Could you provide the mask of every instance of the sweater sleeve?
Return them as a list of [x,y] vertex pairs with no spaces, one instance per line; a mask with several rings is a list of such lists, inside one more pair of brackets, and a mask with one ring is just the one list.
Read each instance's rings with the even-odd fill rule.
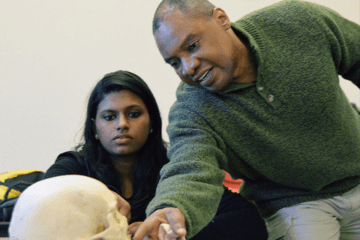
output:
[[191,103],[201,101],[199,94],[190,94],[182,89],[183,84],[181,84],[177,93],[177,101],[173,106],[169,114],[169,125],[167,129],[170,140],[170,148],[168,154],[170,162],[163,167],[160,173],[161,177],[159,185],[158,185],[155,198],[149,204],[147,210],[148,216],[157,209],[167,207],[175,207],[181,210],[184,214],[188,233],[187,237],[192,237],[210,222],[214,216],[219,205],[222,194],[224,190],[222,184],[224,177],[224,173],[221,169],[226,162],[226,158],[220,148],[223,144],[220,138],[213,131],[206,119],[205,115]]
[[344,78],[352,81],[356,85],[360,88],[360,25],[345,18],[333,10],[320,5],[305,2],[301,2],[305,5],[308,5],[309,9],[311,9],[312,14],[324,30],[329,40],[330,45],[333,58],[339,74]]

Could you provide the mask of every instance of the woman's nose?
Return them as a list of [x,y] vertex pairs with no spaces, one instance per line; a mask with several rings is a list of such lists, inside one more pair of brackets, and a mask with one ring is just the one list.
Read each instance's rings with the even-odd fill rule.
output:
[[129,128],[128,120],[124,114],[121,114],[119,118],[118,123],[117,130],[121,131],[125,131],[124,130]]

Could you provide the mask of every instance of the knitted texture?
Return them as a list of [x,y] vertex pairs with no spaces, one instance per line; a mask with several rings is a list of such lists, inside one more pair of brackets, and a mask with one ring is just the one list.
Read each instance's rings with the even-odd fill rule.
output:
[[161,181],[158,187],[156,196],[146,209],[148,214],[159,208],[170,206],[177,207],[184,213],[189,237],[191,237],[209,222],[214,215],[221,196],[221,183],[224,177],[223,169],[230,173],[232,177],[244,179],[240,193],[250,199],[254,200],[263,216],[267,216],[282,208],[302,202],[329,197],[343,193],[360,183],[360,128],[359,115],[350,104],[339,84],[339,74],[359,85],[360,79],[360,26],[349,21],[330,9],[311,3],[294,0],[280,2],[249,14],[231,25],[235,32],[247,38],[256,57],[258,69],[256,82],[252,84],[232,84],[222,93],[213,93],[181,83],[177,91],[177,100],[170,110],[168,131],[171,146],[169,152],[170,163],[165,165],[161,172]]

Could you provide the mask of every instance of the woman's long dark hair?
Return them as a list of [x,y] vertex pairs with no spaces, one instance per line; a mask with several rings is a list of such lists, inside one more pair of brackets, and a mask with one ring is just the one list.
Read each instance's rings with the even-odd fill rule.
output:
[[146,106],[149,114],[152,131],[149,135],[147,140],[140,152],[140,156],[134,170],[134,193],[129,202],[132,208],[132,220],[143,221],[142,217],[145,216],[145,209],[149,201],[153,198],[159,178],[159,172],[161,168],[168,160],[166,153],[166,144],[162,138],[162,123],[159,109],[155,99],[151,91],[147,85],[139,76],[127,71],[117,71],[105,75],[97,84],[90,95],[87,108],[87,114],[84,129],[83,144],[80,144],[77,148],[89,163],[96,174],[96,178],[103,180],[100,178],[112,178],[111,181],[120,182],[119,178],[110,160],[108,154],[99,141],[95,139],[95,134],[93,126],[93,119],[95,119],[99,104],[107,94],[124,90],[128,90],[140,97]]

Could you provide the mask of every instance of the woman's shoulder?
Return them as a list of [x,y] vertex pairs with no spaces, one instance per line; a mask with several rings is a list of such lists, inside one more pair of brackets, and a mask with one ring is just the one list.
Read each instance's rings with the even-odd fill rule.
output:
[[58,155],[55,162],[67,160],[73,161],[76,160],[80,163],[84,163],[84,154],[82,152],[76,151],[67,151]]
[[50,168],[46,171],[45,178],[48,178],[56,176],[72,174],[87,175],[88,175],[88,169],[86,166],[84,158],[79,152],[73,151],[70,151],[59,154],[54,164],[50,166]]

